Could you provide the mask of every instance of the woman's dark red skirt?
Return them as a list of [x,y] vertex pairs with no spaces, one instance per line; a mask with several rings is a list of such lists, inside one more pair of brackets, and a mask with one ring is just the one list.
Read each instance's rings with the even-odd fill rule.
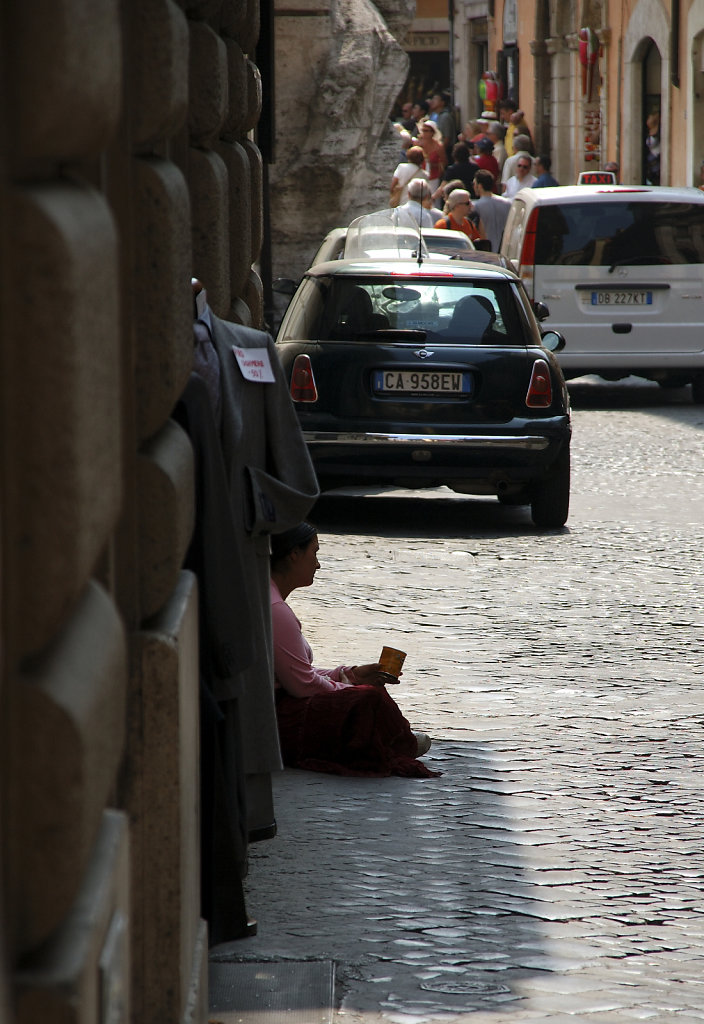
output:
[[398,706],[384,687],[361,685],[303,698],[292,697],[281,689],[277,690],[276,709],[283,761],[285,765],[301,769],[351,776],[387,777],[393,775],[408,777],[433,777],[442,773],[431,770],[416,757],[417,743],[409,724]]

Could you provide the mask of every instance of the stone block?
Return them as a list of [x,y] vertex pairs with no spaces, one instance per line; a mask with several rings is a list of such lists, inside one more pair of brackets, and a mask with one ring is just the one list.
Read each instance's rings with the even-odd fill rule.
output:
[[216,20],[223,0],[182,0],[182,5],[188,17],[197,20],[211,19]]
[[253,56],[255,52],[259,38],[260,30],[260,0],[247,0],[246,12],[238,34],[235,38],[247,55]]
[[132,706],[139,709],[139,720],[132,723],[126,770],[128,810],[132,826],[132,861],[134,930],[137,936],[133,957],[134,1019],[142,1021],[182,1021],[203,953],[200,914],[199,763],[199,695],[197,582],[193,573],[183,572],[169,601],[144,631],[135,635],[135,670],[132,682]]
[[263,195],[263,166],[261,154],[255,143],[248,139],[242,143],[248,157],[250,166],[251,226],[252,247],[251,262],[256,263],[259,258],[263,242],[263,236],[264,232],[262,199]]
[[244,298],[250,310],[251,316],[251,325],[258,329],[264,329],[263,296],[263,288],[261,279],[254,269],[251,269],[248,278],[247,284],[244,293]]
[[206,287],[210,306],[218,316],[226,316],[230,304],[229,240],[229,183],[226,165],[217,153],[190,148],[188,161],[189,167],[188,174],[192,213],[193,273]]
[[134,312],[136,359],[135,373],[136,415],[139,440],[147,439],[164,424],[185,386],[192,368],[193,358],[190,232],[190,202],[186,183],[179,169],[173,164],[158,158],[145,157],[134,160],[135,208],[135,248]]
[[18,888],[21,894],[20,945],[24,952],[44,941],[61,922],[75,900],[101,824],[103,810],[113,790],[124,746],[127,678],[125,638],[121,620],[109,596],[96,583],[91,583],[66,627],[39,662],[18,680],[19,720],[16,781],[17,789],[16,824]]
[[22,86],[14,90],[8,113],[12,118],[13,143],[18,160],[45,158],[69,160],[99,155],[116,127],[120,112],[122,61],[119,3],[115,0],[87,4],[82,0],[35,0],[31,3],[7,4],[6,39],[11,42],[6,51],[12,78]]
[[227,168],[229,187],[229,210],[230,214],[229,239],[230,286],[233,295],[241,295],[246,285],[252,262],[252,204],[250,164],[247,152],[240,144],[218,143],[217,151]]
[[133,56],[130,65],[129,83],[133,142],[138,145],[174,135],[185,124],[188,108],[188,78],[183,72],[188,63],[189,41],[188,25],[183,13],[173,0],[142,0],[130,6],[130,44]]
[[103,813],[100,830],[77,897],[60,927],[37,953],[24,959],[22,969],[16,977],[16,1024],[35,1024],[39,1021],[66,1024],[128,1024],[130,1019],[129,936],[129,852],[127,818],[122,812],[108,810]]
[[192,447],[186,433],[173,420],[168,422],[139,452],[137,464],[139,574],[139,590],[141,617],[146,618],[158,612],[173,591],[191,539],[195,515],[194,468]]
[[242,47],[243,40],[249,43],[249,37],[247,29],[247,19],[249,11],[248,0],[223,0],[220,15],[220,30],[223,35],[236,41]]
[[188,127],[191,143],[204,147],[210,146],[217,137],[227,115],[229,102],[227,53],[224,41],[204,22],[190,22],[189,27],[189,98]]
[[248,73],[247,61],[240,46],[234,40],[224,39],[227,55],[228,81],[228,109],[226,118],[221,131],[221,137],[228,141],[235,141],[246,131],[247,115]]
[[244,109],[245,119],[244,130],[248,132],[256,128],[261,114],[262,102],[262,84],[261,75],[258,68],[251,60],[247,60],[245,64],[247,81],[246,104]]
[[13,298],[3,309],[7,360],[4,368],[14,386],[7,391],[7,452],[13,468],[5,478],[13,483],[4,496],[4,515],[8,538],[8,556],[3,568],[13,597],[8,645],[13,657],[26,655],[44,646],[69,615],[92,573],[119,516],[121,500],[120,367],[120,336],[117,241],[113,219],[104,198],[93,190],[64,183],[15,190],[8,200],[8,294]]

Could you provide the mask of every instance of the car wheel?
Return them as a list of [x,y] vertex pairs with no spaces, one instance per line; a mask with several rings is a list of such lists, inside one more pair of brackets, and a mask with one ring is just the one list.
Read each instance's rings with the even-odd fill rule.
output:
[[704,375],[697,375],[692,381],[692,396],[694,404],[704,404]]
[[558,528],[564,525],[568,517],[570,493],[570,450],[569,445],[564,445],[555,462],[548,477],[533,486],[531,501],[531,516],[536,526],[543,528]]

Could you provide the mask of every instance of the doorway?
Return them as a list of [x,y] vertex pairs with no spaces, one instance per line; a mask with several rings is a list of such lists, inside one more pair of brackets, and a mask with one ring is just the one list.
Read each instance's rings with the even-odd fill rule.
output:
[[653,40],[649,38],[642,62],[642,139],[641,162],[641,181],[646,184],[661,185],[661,85],[662,63],[661,56],[657,46]]

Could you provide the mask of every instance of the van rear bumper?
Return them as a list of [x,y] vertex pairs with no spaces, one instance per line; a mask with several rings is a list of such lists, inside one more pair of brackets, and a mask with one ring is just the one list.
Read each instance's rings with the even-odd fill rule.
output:
[[704,371],[704,351],[679,353],[649,352],[636,352],[626,353],[622,351],[612,353],[601,351],[566,351],[570,343],[567,329],[559,328],[567,339],[567,347],[555,355],[563,370],[571,372],[576,369],[582,369],[584,373],[597,372],[601,369],[611,371],[622,369],[635,373],[639,370],[686,371],[697,373]]

